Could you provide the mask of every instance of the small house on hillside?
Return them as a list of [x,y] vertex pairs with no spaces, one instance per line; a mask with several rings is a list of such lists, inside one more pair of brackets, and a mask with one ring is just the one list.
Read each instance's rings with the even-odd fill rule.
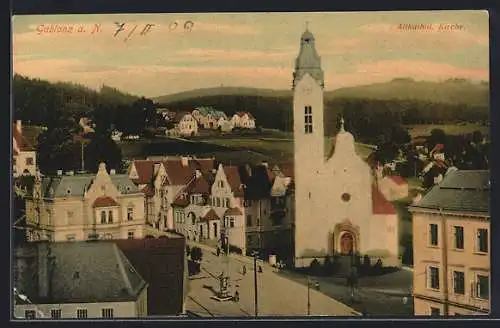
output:
[[256,125],[256,121],[252,114],[248,112],[238,112],[232,116],[231,120],[233,123],[234,127],[251,129],[255,129]]

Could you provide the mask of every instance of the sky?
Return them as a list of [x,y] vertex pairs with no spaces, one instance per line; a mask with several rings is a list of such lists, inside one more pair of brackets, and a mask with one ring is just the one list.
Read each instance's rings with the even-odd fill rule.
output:
[[[13,29],[12,47],[14,72],[26,76],[54,81],[75,82],[98,90],[103,84],[140,96],[152,97],[201,88],[224,86],[256,87],[282,90],[291,88],[294,61],[299,51],[300,37],[307,27],[315,36],[317,50],[322,59],[326,90],[387,81],[399,77],[410,77],[418,80],[439,81],[451,78],[465,78],[475,81],[489,81],[489,38],[488,15],[487,11],[424,11],[418,12],[270,13],[137,14],[89,15],[42,15],[14,16],[12,21]],[[401,24],[426,24],[433,29],[408,30]],[[440,24],[453,24],[454,30],[439,30]],[[52,32],[48,29],[57,25],[68,32]],[[147,24],[154,24],[146,34],[140,35]],[[118,27],[116,23],[125,24],[115,37]]]

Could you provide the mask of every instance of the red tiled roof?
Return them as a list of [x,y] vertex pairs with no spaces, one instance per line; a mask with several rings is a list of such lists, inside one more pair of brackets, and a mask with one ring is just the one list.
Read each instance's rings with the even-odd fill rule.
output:
[[389,178],[397,184],[400,185],[405,185],[408,183],[400,176],[388,176],[388,178]]
[[14,123],[13,126],[13,151],[16,156],[20,151],[26,151],[35,150],[35,149],[27,140],[23,135],[21,130],[18,127],[16,123]]
[[192,180],[189,184],[186,189],[187,194],[210,194],[211,190],[210,186],[206,180],[203,176],[201,176],[197,178]]
[[155,161],[147,160],[135,160],[133,163],[136,169],[137,175],[140,177],[136,179],[130,179],[136,184],[145,184],[151,182],[153,178]]
[[168,178],[165,181],[166,184],[175,185],[185,185],[194,177],[195,171],[189,165],[183,166],[180,159],[165,160],[163,164],[166,170]]
[[373,214],[396,214],[395,208],[394,207],[384,196],[380,191],[377,186],[373,185],[372,186],[372,200]]
[[152,187],[148,185],[144,187],[141,191],[148,197],[154,196],[155,193]]
[[182,193],[174,200],[173,205],[182,206],[180,207],[185,207],[189,205],[189,198],[184,196]]
[[113,198],[106,196],[102,196],[104,197],[99,197],[94,201],[93,206],[94,208],[105,207],[119,206],[119,205]]
[[224,214],[225,216],[232,215],[242,215],[242,213],[240,209],[236,207],[232,208],[231,208],[227,210],[226,211]]
[[214,209],[210,209],[201,219],[205,221],[215,220],[219,220],[219,218]]
[[228,182],[231,187],[232,193],[241,191],[241,187],[242,183],[238,167],[236,166],[224,166],[223,169],[226,176]]
[[287,177],[294,178],[294,163],[290,162],[291,163],[282,163],[278,165],[280,170],[286,178]]

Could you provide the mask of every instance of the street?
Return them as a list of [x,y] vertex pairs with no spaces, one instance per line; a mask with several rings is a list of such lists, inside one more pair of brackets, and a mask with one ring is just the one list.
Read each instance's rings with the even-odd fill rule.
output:
[[[235,255],[217,257],[210,248],[204,248],[200,274],[189,278],[189,291],[186,302],[186,310],[204,317],[231,316],[255,316],[254,295],[254,275],[252,259]],[[307,301],[308,291],[307,286],[282,276],[274,271],[276,270],[267,264],[259,261],[258,265],[262,266],[264,272],[257,274],[258,297],[258,316],[307,316]],[[356,311],[324,294],[310,288],[310,315],[315,316],[352,316],[359,315]],[[227,268],[230,275],[230,288],[232,296],[237,289],[239,293],[239,302],[227,301],[221,302],[210,298],[219,290],[219,281],[215,278]],[[246,274],[242,274],[243,265],[246,265]]]
[[[321,292],[341,302],[366,315],[373,316],[413,316],[413,301],[411,293],[413,274],[406,270],[401,270],[396,272],[376,277],[360,277],[359,282],[359,289],[353,300],[350,294],[350,289],[347,287],[345,278],[327,277],[313,277],[319,282],[320,286]],[[307,277],[294,272],[286,271],[281,271],[280,275],[294,281],[307,285]]]

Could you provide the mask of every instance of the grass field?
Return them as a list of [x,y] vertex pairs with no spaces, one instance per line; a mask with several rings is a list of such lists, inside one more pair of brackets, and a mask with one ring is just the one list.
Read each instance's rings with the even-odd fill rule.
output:
[[450,124],[438,125],[440,124],[423,124],[421,125],[411,125],[405,126],[409,132],[412,137],[430,135],[430,132],[434,129],[442,129],[446,134],[451,135],[469,134],[477,130],[481,131],[485,135],[490,135],[489,127],[478,124],[468,124],[464,125]]
[[[292,161],[294,152],[293,147],[293,140],[288,136],[278,136],[259,138],[255,136],[251,137],[216,137],[194,138],[191,140],[187,140],[179,138],[157,138],[149,141],[127,142],[120,143],[122,154],[125,159],[131,159],[144,158],[148,156],[158,156],[195,155],[199,157],[215,157],[219,162],[237,164],[268,162],[272,164],[282,162]],[[364,157],[368,156],[372,151],[368,146],[357,144],[356,146],[358,154]],[[334,138],[327,138],[325,141],[325,153],[330,154],[334,142]]]

